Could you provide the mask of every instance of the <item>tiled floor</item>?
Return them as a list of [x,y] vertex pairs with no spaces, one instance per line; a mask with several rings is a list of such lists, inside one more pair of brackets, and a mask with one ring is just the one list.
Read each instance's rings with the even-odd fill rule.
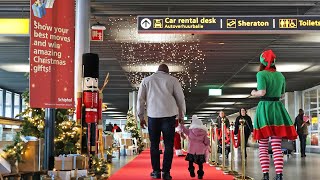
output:
[[[291,179],[298,180],[313,180],[320,179],[320,154],[307,154],[307,158],[300,158],[300,155],[296,155],[292,154],[288,159],[286,155],[284,158],[284,179],[287,180]],[[261,171],[258,155],[258,149],[252,148],[248,148],[248,153],[247,166],[246,170],[248,175],[256,180],[260,180],[262,172]],[[111,174],[115,173],[119,169],[129,162],[134,159],[135,156],[127,156],[125,157],[121,156],[120,160],[114,158],[111,167]],[[239,171],[241,170],[241,161],[236,158],[240,157],[236,154],[235,160],[236,159],[236,170]],[[273,166],[273,160],[271,160],[270,169],[270,179],[272,179],[275,174]]]

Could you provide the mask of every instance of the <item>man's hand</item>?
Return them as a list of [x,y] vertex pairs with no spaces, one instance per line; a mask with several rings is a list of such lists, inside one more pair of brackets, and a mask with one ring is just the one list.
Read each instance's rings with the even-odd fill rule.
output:
[[146,121],[144,119],[140,119],[140,125],[142,129],[145,129],[147,126]]
[[178,121],[180,124],[184,124],[184,119],[183,118],[179,118]]

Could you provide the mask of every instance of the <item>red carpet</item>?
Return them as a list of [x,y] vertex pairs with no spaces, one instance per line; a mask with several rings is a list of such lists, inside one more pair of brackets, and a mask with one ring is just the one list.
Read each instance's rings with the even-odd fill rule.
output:
[[[150,159],[150,150],[145,150],[133,160],[126,165],[110,177],[109,180],[151,180],[150,173],[152,170]],[[173,177],[173,180],[197,179],[197,175],[195,178],[190,178],[188,170],[188,162],[183,159],[186,157],[180,157],[174,156],[171,172],[171,176]],[[233,180],[233,176],[224,175],[222,171],[218,171],[215,167],[211,167],[207,164],[204,164],[204,168],[205,174],[203,179],[208,180]],[[198,169],[197,164],[196,167],[196,172]]]

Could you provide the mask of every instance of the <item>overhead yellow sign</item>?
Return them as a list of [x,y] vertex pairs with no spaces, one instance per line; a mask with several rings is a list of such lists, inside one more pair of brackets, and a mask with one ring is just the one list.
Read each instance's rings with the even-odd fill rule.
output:
[[29,19],[15,19],[11,18],[1,19],[0,17],[0,35],[29,35]]

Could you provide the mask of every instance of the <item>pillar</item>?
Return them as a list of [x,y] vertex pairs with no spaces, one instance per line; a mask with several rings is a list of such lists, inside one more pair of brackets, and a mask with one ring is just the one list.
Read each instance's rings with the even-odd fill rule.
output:
[[85,53],[89,53],[90,51],[90,0],[76,0],[76,12],[75,33],[75,72],[75,79],[74,83],[75,85],[74,90],[75,96],[74,96],[75,101],[77,98],[77,94],[78,92],[82,92],[82,55]]

